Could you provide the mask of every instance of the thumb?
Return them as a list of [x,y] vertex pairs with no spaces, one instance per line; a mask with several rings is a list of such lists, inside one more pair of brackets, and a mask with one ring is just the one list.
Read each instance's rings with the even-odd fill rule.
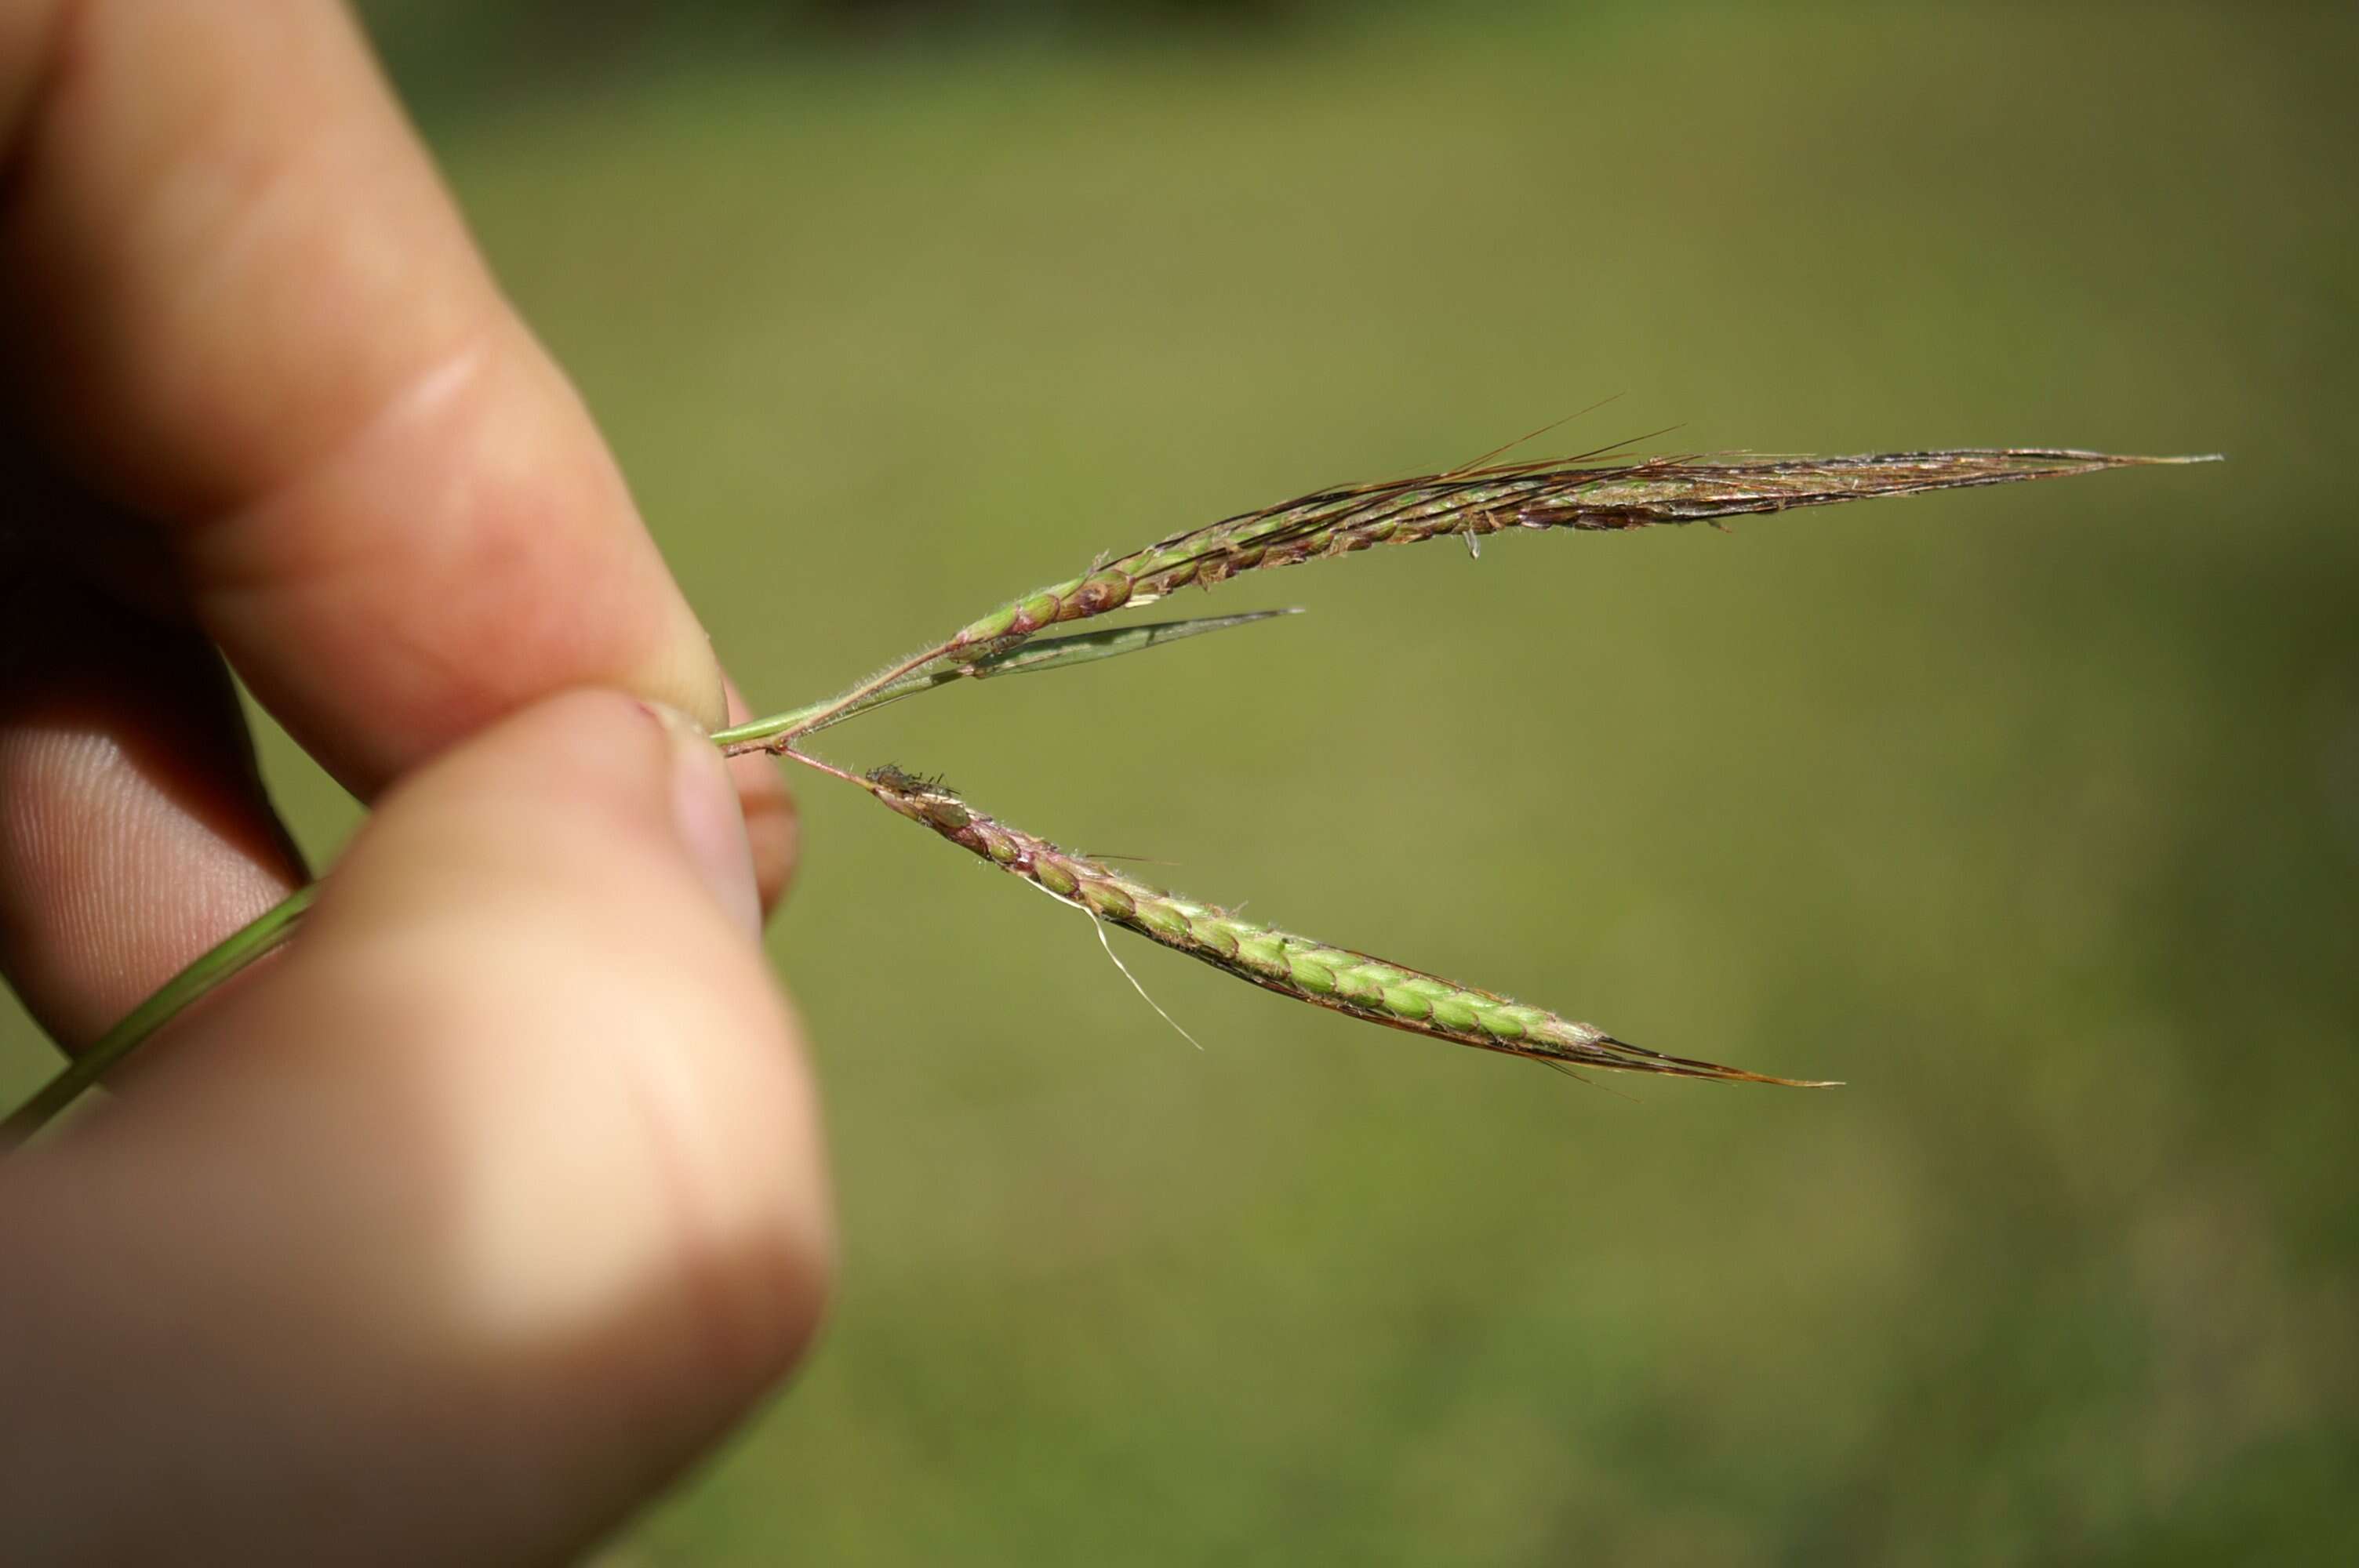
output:
[[11,1167],[0,1187],[0,1518],[27,1560],[508,1562],[560,1555],[596,1537],[700,1451],[797,1357],[819,1317],[830,1270],[827,1204],[813,1098],[791,1018],[755,942],[753,880],[728,774],[694,728],[615,693],[573,692],[507,719],[400,784],[357,838],[292,948],[189,1019],[128,1095]]

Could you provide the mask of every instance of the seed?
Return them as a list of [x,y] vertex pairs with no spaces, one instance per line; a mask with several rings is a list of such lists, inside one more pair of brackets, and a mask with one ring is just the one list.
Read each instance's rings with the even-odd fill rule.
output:
[[1238,956],[1239,941],[1235,934],[1215,918],[1199,917],[1189,920],[1190,934],[1196,943],[1218,957],[1233,959]]
[[1184,940],[1190,934],[1190,925],[1187,918],[1161,902],[1142,901],[1136,903],[1136,923],[1158,935],[1175,940]]
[[1431,1005],[1431,1019],[1438,1026],[1459,1032],[1473,1032],[1477,1026],[1477,1014],[1469,999],[1457,994],[1433,999]]
[[994,640],[1009,633],[1018,614],[1017,607],[1011,604],[973,623],[960,633],[954,641],[962,645]]
[[1399,1018],[1417,1020],[1429,1017],[1431,1011],[1431,1002],[1428,998],[1407,986],[1386,988],[1383,994],[1383,1005],[1386,1011]]
[[1285,974],[1288,968],[1282,944],[1277,938],[1265,935],[1256,935],[1240,939],[1237,949],[1237,961],[1264,974]]
[[1503,1041],[1513,1041],[1523,1038],[1525,1031],[1520,1022],[1509,1014],[1509,1010],[1492,1008],[1477,1011],[1476,1017],[1479,1024],[1484,1031]]
[[1307,957],[1296,956],[1288,961],[1288,974],[1293,982],[1303,990],[1321,996],[1332,994],[1335,988],[1335,976],[1331,969],[1311,961]]
[[1109,882],[1095,881],[1082,881],[1078,886],[1082,899],[1092,911],[1102,917],[1110,919],[1131,916],[1135,912],[1135,903],[1125,892]]

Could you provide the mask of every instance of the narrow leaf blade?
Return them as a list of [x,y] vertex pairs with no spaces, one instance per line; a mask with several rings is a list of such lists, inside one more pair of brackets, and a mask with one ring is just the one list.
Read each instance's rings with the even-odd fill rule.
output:
[[1217,616],[1178,620],[1026,642],[1020,645],[976,659],[961,673],[980,678],[1019,673],[1036,673],[1134,654],[1173,642],[1244,626],[1274,618],[1300,613],[1299,606]]

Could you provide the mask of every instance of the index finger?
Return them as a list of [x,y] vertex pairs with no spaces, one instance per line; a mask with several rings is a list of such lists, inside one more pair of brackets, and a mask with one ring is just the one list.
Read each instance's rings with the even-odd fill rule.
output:
[[344,10],[326,0],[38,0],[13,11],[0,46],[0,123],[13,149],[0,220],[0,290],[10,302],[11,373],[29,418],[90,485],[157,522],[177,558],[192,611],[264,704],[348,786],[365,795],[423,756],[533,697],[570,685],[621,686],[720,724],[723,684],[705,638],[640,522],[617,470],[571,388],[502,297]]

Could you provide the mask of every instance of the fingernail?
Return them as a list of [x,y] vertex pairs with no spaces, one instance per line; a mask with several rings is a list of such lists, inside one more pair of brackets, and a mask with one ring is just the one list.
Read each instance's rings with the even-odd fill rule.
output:
[[640,705],[664,727],[672,747],[670,797],[675,827],[707,888],[724,909],[758,940],[762,925],[758,894],[741,806],[722,757],[701,728],[685,713],[654,702]]

